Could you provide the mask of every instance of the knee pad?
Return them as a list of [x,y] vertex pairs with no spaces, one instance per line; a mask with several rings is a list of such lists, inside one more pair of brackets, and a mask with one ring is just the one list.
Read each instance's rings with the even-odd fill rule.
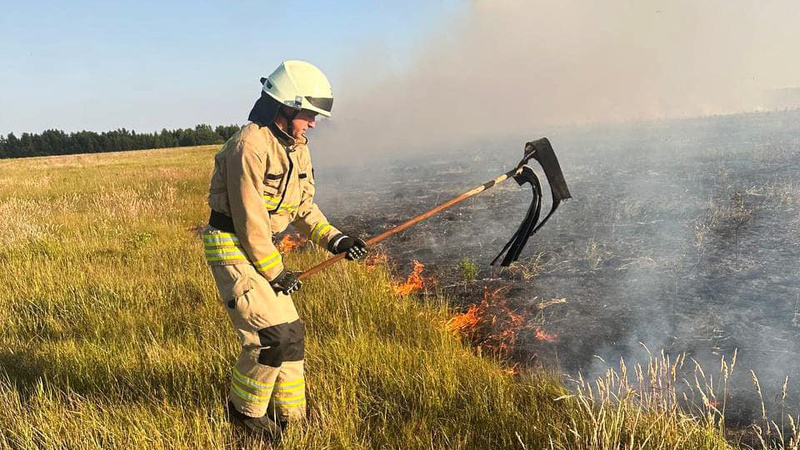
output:
[[304,326],[299,319],[293,322],[281,324],[265,328],[258,331],[261,346],[264,347],[259,353],[258,362],[260,364],[278,368],[285,361],[299,361],[304,359]]

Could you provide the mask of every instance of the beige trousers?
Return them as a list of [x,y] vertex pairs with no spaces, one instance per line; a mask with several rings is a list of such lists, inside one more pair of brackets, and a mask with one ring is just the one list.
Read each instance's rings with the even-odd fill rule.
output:
[[225,306],[242,345],[242,350],[231,371],[230,400],[239,411],[251,417],[261,417],[268,413],[276,421],[296,422],[305,419],[306,406],[304,372],[304,329],[290,296],[275,292],[264,277],[250,264],[212,265],[210,267]]

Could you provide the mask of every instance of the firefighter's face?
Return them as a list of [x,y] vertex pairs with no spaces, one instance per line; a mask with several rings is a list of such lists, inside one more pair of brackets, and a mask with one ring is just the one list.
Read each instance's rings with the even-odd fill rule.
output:
[[306,132],[310,128],[315,128],[316,124],[316,119],[317,113],[315,112],[303,109],[298,114],[292,121],[293,131],[293,137],[296,139],[300,139]]

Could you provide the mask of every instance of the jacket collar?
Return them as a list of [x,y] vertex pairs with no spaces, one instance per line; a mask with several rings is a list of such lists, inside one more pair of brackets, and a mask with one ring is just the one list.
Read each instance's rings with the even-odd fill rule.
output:
[[290,151],[294,151],[296,146],[302,144],[307,144],[309,139],[305,136],[300,140],[295,139],[282,130],[273,122],[267,126],[270,131],[273,135],[283,146],[288,148]]
[[282,130],[273,122],[267,125],[267,127],[273,135],[279,142],[282,146],[293,148],[296,143],[295,139]]

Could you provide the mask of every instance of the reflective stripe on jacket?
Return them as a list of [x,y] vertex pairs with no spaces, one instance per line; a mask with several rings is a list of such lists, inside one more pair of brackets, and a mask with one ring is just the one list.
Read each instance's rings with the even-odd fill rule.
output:
[[290,224],[318,245],[327,248],[328,241],[340,231],[330,224],[313,200],[315,190],[312,164],[307,142],[297,143],[284,133],[250,123],[232,136],[215,157],[215,167],[211,181],[208,202],[210,208],[232,218],[236,234],[226,233],[204,234],[204,245],[207,261],[213,265],[236,264],[248,259],[268,280],[274,279],[284,268],[280,255],[272,240],[273,234],[283,232]]

